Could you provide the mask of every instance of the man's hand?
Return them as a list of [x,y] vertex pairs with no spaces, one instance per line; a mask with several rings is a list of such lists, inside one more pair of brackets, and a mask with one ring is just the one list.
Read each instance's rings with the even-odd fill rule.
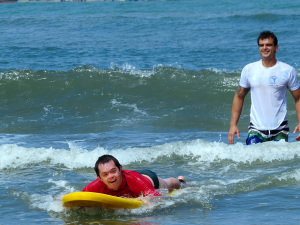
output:
[[[239,140],[240,138],[240,133],[238,128],[235,124],[234,126],[230,126],[230,129],[228,135],[228,140],[229,144],[234,144],[234,137],[236,133],[237,136]],[[299,135],[299,141],[300,139],[300,133]],[[299,125],[299,130],[300,128],[300,123]]]
[[[300,123],[295,127],[295,128],[293,132],[295,135],[296,132],[300,132]],[[295,139],[296,141],[300,141],[300,133],[299,134]]]

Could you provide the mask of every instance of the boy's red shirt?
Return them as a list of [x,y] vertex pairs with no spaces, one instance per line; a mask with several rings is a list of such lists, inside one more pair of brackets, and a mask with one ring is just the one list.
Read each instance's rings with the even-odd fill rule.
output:
[[90,192],[94,192],[106,194],[115,196],[120,197],[120,196],[124,197],[135,198],[141,196],[153,195],[154,196],[162,196],[156,190],[149,179],[145,178],[144,176],[137,172],[132,170],[122,170],[122,183],[119,189],[115,191],[110,189],[98,178],[87,185],[82,191]]

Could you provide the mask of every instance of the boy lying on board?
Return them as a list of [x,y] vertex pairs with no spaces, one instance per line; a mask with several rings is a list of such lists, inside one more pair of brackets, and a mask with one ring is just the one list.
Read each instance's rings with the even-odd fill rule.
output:
[[153,171],[149,170],[142,170],[138,171],[128,170],[123,170],[118,160],[114,157],[110,155],[104,155],[99,157],[96,163],[94,168],[97,175],[97,179],[88,184],[83,190],[87,192],[94,192],[106,194],[120,197],[121,196],[123,197],[136,198],[140,196],[146,196],[150,195],[157,196],[161,196],[161,194],[156,190],[161,188],[166,189],[170,192],[175,189],[181,188],[181,184],[185,184],[187,182],[183,176],[179,176],[178,179],[171,177],[172,178],[163,179],[157,176]]

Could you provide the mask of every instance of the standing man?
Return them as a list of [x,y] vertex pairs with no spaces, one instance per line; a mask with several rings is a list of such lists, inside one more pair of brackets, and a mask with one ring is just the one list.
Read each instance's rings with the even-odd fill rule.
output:
[[[240,133],[237,124],[240,117],[245,96],[251,89],[251,100],[250,123],[246,144],[249,145],[255,143],[259,143],[267,141],[277,141],[283,139],[288,142],[288,134],[289,130],[287,116],[287,89],[290,91],[295,101],[296,112],[299,123],[295,128],[293,134],[300,130],[300,87],[295,69],[289,65],[279,61],[276,58],[276,53],[278,50],[278,41],[276,36],[271,31],[262,31],[257,39],[261,60],[247,65],[243,68],[239,85],[233,100],[230,128],[228,136],[228,143],[233,145],[235,133],[240,139]],[[298,142],[300,139],[300,133],[296,138]]]

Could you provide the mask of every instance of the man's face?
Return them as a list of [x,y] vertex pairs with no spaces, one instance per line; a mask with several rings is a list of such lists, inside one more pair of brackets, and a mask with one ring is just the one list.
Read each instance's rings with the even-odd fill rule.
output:
[[276,46],[274,46],[274,40],[271,38],[267,38],[265,39],[259,39],[259,52],[263,60],[264,59],[275,59],[275,55],[278,49],[278,45]]
[[110,160],[110,161],[104,164],[99,164],[99,166],[98,166],[100,178],[105,185],[107,185],[108,188],[114,190],[118,190],[120,186],[122,183],[122,175],[121,171],[115,164],[113,160]]

